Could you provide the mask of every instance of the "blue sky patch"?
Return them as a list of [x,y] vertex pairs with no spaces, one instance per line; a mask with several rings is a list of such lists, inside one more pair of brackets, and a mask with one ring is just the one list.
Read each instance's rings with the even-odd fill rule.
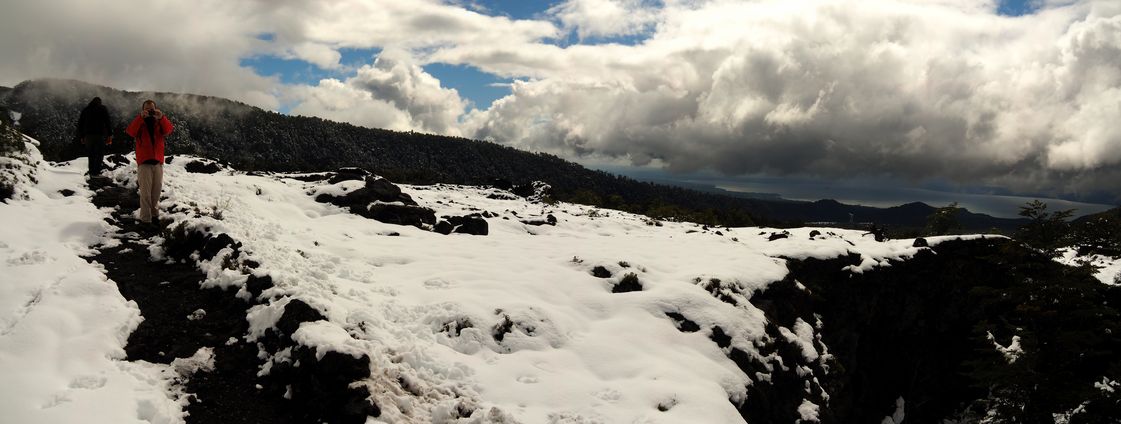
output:
[[1006,16],[1021,16],[1033,13],[1039,8],[1041,2],[1038,0],[1001,0],[997,9],[998,14]]
[[547,10],[555,4],[553,2],[526,0],[480,0],[473,2],[487,9],[485,10],[475,10],[481,13],[493,16],[506,16],[515,19],[533,19],[542,17]]
[[321,79],[333,76],[332,72],[320,69],[316,65],[297,59],[284,59],[276,56],[260,55],[241,59],[239,65],[253,69],[258,74],[264,76],[277,76],[283,84],[309,84],[313,85]]
[[486,73],[472,66],[460,65],[452,65],[440,63],[433,63],[423,67],[425,71],[439,79],[443,87],[456,89],[461,97],[471,101],[476,109],[488,109],[493,101],[505,96],[511,92],[507,86],[496,86],[496,84],[509,84],[510,80]]

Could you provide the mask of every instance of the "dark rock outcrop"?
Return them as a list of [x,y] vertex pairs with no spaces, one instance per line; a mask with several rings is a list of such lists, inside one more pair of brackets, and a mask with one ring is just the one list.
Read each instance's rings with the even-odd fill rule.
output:
[[436,226],[435,231],[442,234],[461,233],[475,235],[489,235],[489,225],[481,214],[476,213],[463,216],[445,216],[445,221],[440,221]]
[[590,273],[597,278],[612,278],[612,273],[603,266],[595,266]]
[[640,281],[635,273],[626,273],[619,282],[612,287],[612,293],[624,293],[628,292],[641,291],[643,287]]
[[790,233],[786,231],[782,231],[784,232],[772,232],[768,237],[768,241],[774,241],[776,240],[788,238],[790,235]]
[[673,320],[675,326],[679,331],[686,332],[696,332],[700,330],[699,325],[688,319],[680,313],[674,312],[665,312],[666,316]]
[[[408,194],[402,192],[399,187],[382,178],[370,177],[364,177],[365,185],[359,189],[341,196],[329,194],[319,194],[315,200],[322,203],[329,203],[346,208],[354,214],[386,223],[414,226],[420,228],[426,228],[437,223],[435,212],[430,209],[419,206]],[[342,171],[333,178],[343,175],[355,176],[365,171],[357,169]]]
[[529,219],[520,221],[524,224],[535,226],[539,226],[546,225],[555,226],[557,223],[557,218],[551,214],[547,214],[544,219]]
[[358,215],[385,223],[400,225],[414,226],[419,228],[423,228],[427,225],[435,225],[437,220],[435,213],[432,209],[417,206],[392,204],[382,204],[371,204],[367,209],[363,210],[358,207],[352,208],[351,211]]
[[[770,367],[769,378],[747,387],[748,397],[736,405],[747,422],[785,422],[797,419],[797,407],[804,398],[820,406],[818,417],[824,423],[878,422],[895,410],[897,399],[904,398],[907,422],[978,422],[988,414],[1015,422],[1051,422],[1053,413],[1081,409],[1069,422],[1110,422],[1121,407],[1121,398],[1093,388],[1105,376],[1113,380],[1121,368],[1121,359],[1114,354],[1121,349],[1121,339],[1112,329],[1121,315],[1113,305],[1121,292],[1094,280],[1085,270],[1063,266],[1038,253],[1003,239],[944,242],[905,261],[853,275],[842,268],[862,261],[857,253],[829,260],[788,260],[789,276],[750,296],[750,302],[766,314],[769,343],[757,346],[761,355],[778,354],[785,367]],[[778,328],[791,329],[797,319],[815,326],[817,351],[829,346],[828,372],[818,362],[808,361]],[[747,375],[768,370],[757,358],[730,346],[730,336],[716,326],[711,337]],[[995,342],[1007,347],[1013,335],[1019,336],[1023,354],[1013,363],[993,346]],[[718,291],[734,304],[740,297],[722,285]],[[811,371],[814,382],[798,375],[800,366]],[[826,401],[819,389],[830,395]]]
[[183,166],[186,171],[191,173],[214,174],[221,170],[221,166],[214,162],[195,160],[192,161]]
[[335,184],[344,181],[350,181],[355,180],[360,181],[365,179],[370,176],[369,172],[361,168],[348,167],[338,169],[334,174],[327,179],[328,184]]

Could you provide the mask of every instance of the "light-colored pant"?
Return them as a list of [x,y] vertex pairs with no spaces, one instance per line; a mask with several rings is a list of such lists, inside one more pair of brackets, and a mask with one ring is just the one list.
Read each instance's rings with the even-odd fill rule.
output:
[[138,164],[138,178],[140,209],[140,214],[139,219],[143,222],[150,222],[159,215],[159,204],[162,188],[163,169],[161,164],[150,165],[144,164]]

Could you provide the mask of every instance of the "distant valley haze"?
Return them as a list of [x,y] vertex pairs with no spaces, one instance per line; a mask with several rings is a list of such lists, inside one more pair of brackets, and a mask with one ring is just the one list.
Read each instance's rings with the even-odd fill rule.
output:
[[344,0],[329,2],[147,2],[142,9],[161,23],[156,27],[123,23],[137,11],[135,2],[48,0],[4,5],[0,24],[0,87],[40,78],[74,79],[125,90],[191,93],[227,98],[290,115],[311,116],[363,126],[487,140],[526,151],[547,153],[588,166],[641,179],[737,192],[772,193],[793,200],[829,199],[879,207],[921,202],[940,207],[955,201],[975,212],[1010,218],[1030,199],[1043,199],[1054,209],[1076,209],[1076,217],[1121,205],[1121,39],[1121,2],[1114,0],[767,0],[753,1],[567,0],[532,2],[501,0]]

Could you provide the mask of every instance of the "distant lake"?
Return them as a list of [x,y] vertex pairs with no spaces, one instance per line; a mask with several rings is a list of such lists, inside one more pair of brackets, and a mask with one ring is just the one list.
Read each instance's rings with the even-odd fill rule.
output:
[[1020,206],[1037,199],[1048,203],[1048,211],[1074,209],[1074,217],[1101,212],[1117,206],[1112,204],[1090,203],[1051,198],[988,193],[995,190],[975,189],[969,192],[910,187],[893,187],[894,182],[881,180],[827,181],[797,178],[759,177],[731,178],[699,174],[677,175],[657,170],[628,168],[613,166],[601,166],[595,168],[641,180],[664,184],[673,184],[696,189],[708,187],[739,193],[774,194],[788,200],[813,201],[828,199],[836,200],[842,203],[878,207],[891,207],[913,202],[921,202],[938,207],[955,202],[972,212],[1005,218],[1017,218]]
[[813,183],[801,182],[796,183],[728,181],[721,182],[707,181],[716,187],[727,191],[740,192],[776,193],[786,199],[812,201],[824,199],[832,199],[843,203],[879,207],[890,207],[913,202],[921,202],[934,206],[944,206],[956,201],[971,212],[991,215],[995,217],[1018,218],[1019,207],[1030,201],[1038,199],[1047,203],[1049,211],[1069,209],[1075,209],[1074,217],[1101,212],[1112,208],[1117,205],[1078,202],[1059,199],[1005,195],[949,192],[917,188],[889,188],[870,186],[857,187],[838,184]]

